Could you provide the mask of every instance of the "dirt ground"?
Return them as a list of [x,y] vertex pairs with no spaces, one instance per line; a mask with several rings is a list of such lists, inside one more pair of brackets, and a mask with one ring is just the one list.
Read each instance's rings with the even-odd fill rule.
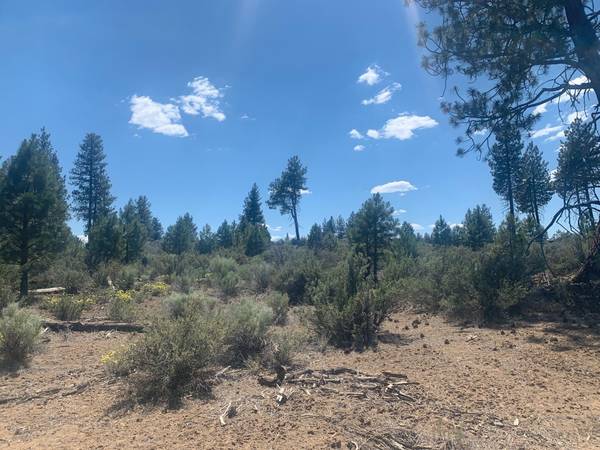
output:
[[[585,449],[600,448],[600,337],[597,329],[577,322],[523,322],[497,329],[458,326],[440,318],[401,312],[386,324],[377,350],[361,353],[308,349],[297,357],[297,369],[323,370],[342,367],[357,370],[362,375],[379,375],[385,371],[404,374],[403,399],[384,398],[376,389],[364,395],[354,395],[342,384],[283,384],[286,402],[277,403],[278,388],[259,385],[256,374],[245,371],[227,371],[209,399],[186,399],[179,409],[169,410],[159,406],[126,406],[123,383],[110,377],[99,360],[103,354],[136,338],[133,334],[111,332],[89,333],[44,333],[44,344],[27,369],[0,375],[0,448],[29,448],[384,448],[404,444],[395,448]],[[231,402],[236,412],[221,425],[219,417]]]

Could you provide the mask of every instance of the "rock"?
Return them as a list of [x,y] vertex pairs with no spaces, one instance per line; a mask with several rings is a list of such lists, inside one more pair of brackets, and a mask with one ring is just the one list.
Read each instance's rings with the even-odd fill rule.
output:
[[447,339],[445,339],[444,344],[448,345],[449,343],[450,345],[450,341]]

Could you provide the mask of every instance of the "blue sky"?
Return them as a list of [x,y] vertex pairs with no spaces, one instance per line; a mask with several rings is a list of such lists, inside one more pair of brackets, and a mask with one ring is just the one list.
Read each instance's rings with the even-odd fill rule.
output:
[[[420,68],[421,51],[416,44],[416,20],[431,20],[414,7],[406,8],[403,0],[370,2],[355,0],[125,1],[0,1],[0,6],[0,84],[1,88],[0,155],[4,158],[16,151],[21,140],[44,125],[49,131],[65,172],[71,169],[79,144],[88,131],[102,135],[118,208],[130,198],[145,194],[165,227],[186,211],[191,213],[199,226],[238,218],[244,197],[255,181],[266,199],[268,183],[278,176],[290,155],[298,154],[308,169],[308,194],[304,196],[300,211],[301,233],[306,233],[313,222],[356,210],[375,188],[398,210],[399,219],[421,225],[425,232],[441,213],[451,223],[461,222],[466,209],[482,202],[490,205],[497,221],[505,209],[493,191],[488,166],[473,155],[456,158],[454,141],[460,131],[450,127],[438,104],[444,84]],[[536,140],[554,168],[561,129],[554,104],[543,111]],[[288,218],[264,207],[272,235],[282,236],[293,230]],[[70,224],[77,234],[83,229],[74,219]]]

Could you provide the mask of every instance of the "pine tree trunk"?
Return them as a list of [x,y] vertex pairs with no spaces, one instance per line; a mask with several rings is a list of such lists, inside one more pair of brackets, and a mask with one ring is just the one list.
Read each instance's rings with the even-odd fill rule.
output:
[[26,297],[28,294],[29,278],[28,280],[29,271],[26,267],[21,267],[20,280],[20,297]]
[[579,66],[589,80],[596,95],[598,101],[600,101],[600,42],[593,25],[586,13],[584,5],[581,0],[565,0],[565,11],[567,20],[569,25],[570,33],[578,59]]

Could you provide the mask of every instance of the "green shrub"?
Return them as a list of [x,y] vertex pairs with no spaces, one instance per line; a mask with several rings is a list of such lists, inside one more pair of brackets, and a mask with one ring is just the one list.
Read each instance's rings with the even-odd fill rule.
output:
[[57,319],[67,321],[74,321],[80,319],[82,312],[92,304],[93,304],[93,299],[79,296],[63,295],[61,296],[54,296],[49,298],[45,303],[46,308],[50,310]]
[[223,324],[213,318],[209,320],[198,315],[192,315],[173,319],[163,319],[155,322],[143,336],[124,356],[126,362],[119,367],[127,367],[127,378],[133,395],[140,401],[167,401],[172,405],[176,405],[183,395],[190,393],[198,395],[207,393],[210,389],[210,381],[216,357],[220,353],[223,343]]
[[244,280],[252,292],[257,293],[261,293],[266,292],[270,285],[273,277],[273,269],[271,265],[262,261],[255,261],[257,262],[252,262],[243,267],[241,273]]
[[267,296],[266,300],[266,304],[272,309],[273,315],[273,323],[276,325],[284,325],[287,323],[289,304],[289,300],[286,294],[279,293],[277,292],[273,292]]
[[229,297],[233,297],[238,293],[239,283],[239,278],[237,274],[233,272],[229,272],[223,277],[218,279],[217,284],[218,287],[224,296]]
[[18,300],[18,296],[16,292],[12,288],[8,286],[2,285],[0,288],[0,310],[4,308],[10,304]]
[[298,350],[306,341],[306,336],[297,332],[292,332],[283,328],[278,328],[270,331],[267,336],[265,345],[260,356],[261,365],[271,370],[276,370],[282,366],[291,366],[294,355]]
[[218,256],[212,259],[210,263],[210,277],[211,283],[221,291],[227,297],[236,295],[238,291],[239,283],[238,271],[239,267],[234,259]]
[[289,299],[290,303],[294,305],[306,303],[310,303],[310,290],[318,281],[321,275],[322,269],[314,256],[306,256],[295,258],[287,263],[279,273],[276,278],[275,287],[279,291],[287,294]]
[[12,303],[3,309],[0,319],[0,357],[6,365],[19,364],[25,361],[28,356],[32,353],[37,343],[41,330],[41,319],[25,310],[19,308],[16,303]]
[[218,306],[216,300],[192,293],[193,294],[173,294],[165,299],[164,303],[169,317],[175,319],[187,316],[198,315],[205,317],[210,317],[214,316]]
[[227,347],[225,358],[226,363],[236,366],[241,366],[249,358],[259,354],[264,348],[266,341],[266,334],[273,320],[273,314],[270,308],[253,300],[245,299],[238,303],[229,305],[225,313],[225,322],[227,326],[225,340],[225,344]]
[[130,322],[134,320],[135,316],[135,299],[131,292],[127,291],[117,291],[111,299],[109,304],[108,319],[115,321]]

